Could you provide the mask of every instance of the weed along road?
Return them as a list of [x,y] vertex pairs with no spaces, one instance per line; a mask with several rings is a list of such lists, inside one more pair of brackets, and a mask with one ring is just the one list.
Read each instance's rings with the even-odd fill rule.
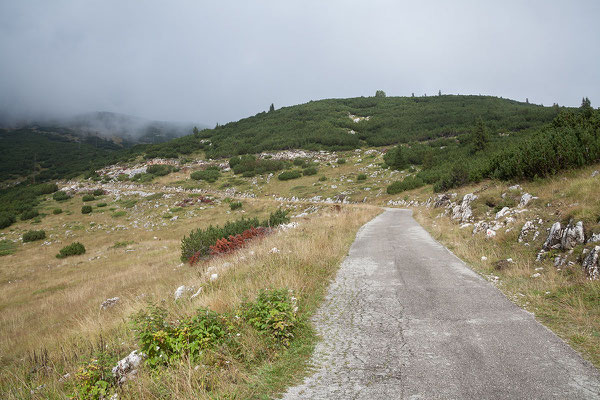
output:
[[286,399],[600,399],[600,373],[559,338],[535,320],[533,315],[519,308],[435,240],[412,218],[410,210],[389,209],[361,228],[352,247],[314,320],[322,341],[318,344],[313,357],[314,369],[301,385],[291,388],[283,395]]

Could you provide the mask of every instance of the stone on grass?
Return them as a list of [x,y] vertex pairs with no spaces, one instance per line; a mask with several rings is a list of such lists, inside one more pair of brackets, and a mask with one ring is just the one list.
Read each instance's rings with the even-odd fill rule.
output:
[[102,302],[101,307],[100,305],[101,310],[105,310],[114,306],[120,301],[120,298],[118,297],[115,297],[107,299],[106,300]]
[[589,278],[595,280],[600,278],[600,246],[595,246],[587,255],[584,259],[582,264],[585,271]]
[[187,289],[185,285],[182,285],[178,287],[175,292],[174,295],[175,300],[177,300],[181,298],[186,290]]
[[121,385],[127,381],[134,379],[137,373],[137,369],[141,363],[143,358],[141,354],[136,350],[134,350],[126,357],[120,360],[115,367],[112,368],[112,372],[114,376],[119,385]]
[[555,222],[550,229],[549,234],[546,240],[543,245],[543,249],[546,250],[552,249],[556,249],[560,248],[561,244],[562,234],[562,230],[560,222]]

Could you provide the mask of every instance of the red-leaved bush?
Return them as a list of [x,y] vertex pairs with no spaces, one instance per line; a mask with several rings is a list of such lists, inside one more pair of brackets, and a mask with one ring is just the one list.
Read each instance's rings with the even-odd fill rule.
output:
[[[231,235],[227,238],[218,239],[214,245],[210,247],[210,255],[216,255],[229,253],[245,246],[247,242],[255,238],[264,236],[268,231],[270,229],[263,227],[252,227],[244,231],[240,234],[235,235]],[[201,252],[195,252],[189,259],[189,263],[192,265],[196,263],[202,256]]]

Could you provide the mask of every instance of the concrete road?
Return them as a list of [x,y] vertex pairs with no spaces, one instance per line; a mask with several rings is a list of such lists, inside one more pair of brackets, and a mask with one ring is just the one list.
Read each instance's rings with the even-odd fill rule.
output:
[[301,385],[288,389],[284,399],[600,399],[600,373],[553,333],[536,321],[533,316],[512,303],[493,286],[468,268],[465,264],[437,242],[412,218],[409,210],[389,209],[362,228],[329,291],[326,301],[315,316],[315,324],[322,338],[313,355],[314,371]]

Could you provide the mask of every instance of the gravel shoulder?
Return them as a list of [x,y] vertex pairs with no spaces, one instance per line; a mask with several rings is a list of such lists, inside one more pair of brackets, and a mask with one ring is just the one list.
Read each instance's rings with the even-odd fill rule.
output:
[[430,236],[412,217],[409,210],[389,209],[362,227],[327,294],[325,302],[313,318],[321,339],[312,358],[313,372],[299,385],[288,389],[283,399],[596,399],[600,399],[600,373],[558,337],[534,319],[533,315],[519,308]]

